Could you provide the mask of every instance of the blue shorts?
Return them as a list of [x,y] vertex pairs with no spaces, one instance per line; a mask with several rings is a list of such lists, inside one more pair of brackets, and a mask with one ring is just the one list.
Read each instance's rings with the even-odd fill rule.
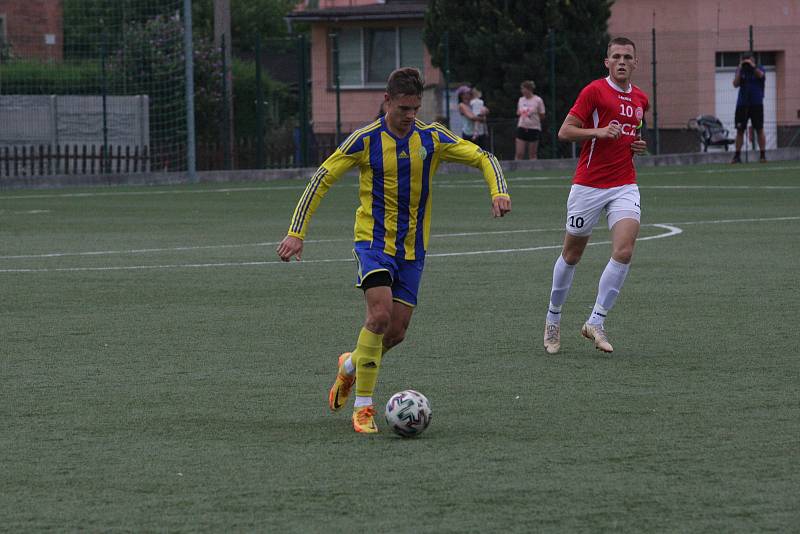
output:
[[370,275],[380,271],[388,273],[392,281],[391,287],[393,300],[414,307],[417,303],[417,295],[424,266],[424,259],[408,260],[387,254],[381,250],[369,248],[369,243],[356,242],[353,252],[358,267],[356,287],[360,288],[362,284]]

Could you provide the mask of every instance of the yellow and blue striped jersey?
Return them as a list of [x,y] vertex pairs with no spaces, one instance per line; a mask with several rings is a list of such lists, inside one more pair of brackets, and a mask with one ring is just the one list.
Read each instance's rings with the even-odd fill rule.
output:
[[460,138],[438,123],[427,124],[417,120],[409,133],[403,138],[398,138],[387,127],[385,119],[381,118],[351,134],[319,168],[309,182],[294,211],[288,234],[304,240],[312,216],[328,189],[350,169],[357,166],[360,172],[359,183],[360,205],[356,211],[355,228],[355,242],[369,242],[371,248],[381,249],[387,254],[408,260],[423,259],[429,242],[431,203],[431,181],[441,161],[457,162],[481,169],[492,196],[508,196],[507,186],[499,163],[495,157],[471,142]]

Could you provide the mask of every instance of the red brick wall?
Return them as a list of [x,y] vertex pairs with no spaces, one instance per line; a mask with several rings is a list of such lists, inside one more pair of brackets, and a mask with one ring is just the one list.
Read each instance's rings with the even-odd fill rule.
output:
[[[0,16],[4,19],[6,31],[5,40],[11,44],[13,56],[19,58],[33,58],[60,61],[63,57],[63,17],[62,0],[0,0]],[[54,36],[56,42],[51,45],[46,44],[46,38],[48,34]]]

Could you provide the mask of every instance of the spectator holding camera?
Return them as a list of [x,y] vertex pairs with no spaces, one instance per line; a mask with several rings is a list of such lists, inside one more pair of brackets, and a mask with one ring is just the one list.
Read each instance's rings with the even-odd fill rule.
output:
[[763,105],[765,82],[765,71],[762,65],[757,65],[752,53],[747,53],[743,55],[732,84],[739,89],[735,115],[735,124],[737,131],[735,146],[735,153],[732,163],[741,163],[740,154],[746,128],[749,120],[757,134],[760,153],[760,161],[765,163],[765,136],[763,126]]

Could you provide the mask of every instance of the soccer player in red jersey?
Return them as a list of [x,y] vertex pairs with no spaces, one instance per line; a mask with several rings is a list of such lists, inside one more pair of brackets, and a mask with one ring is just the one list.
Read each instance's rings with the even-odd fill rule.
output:
[[573,280],[574,271],[589,241],[592,230],[599,220],[601,212],[605,212],[608,225],[612,233],[612,255],[600,278],[596,303],[581,331],[583,336],[593,341],[597,349],[609,353],[613,351],[604,327],[604,319],[614,304],[627,275],[640,225],[641,208],[633,156],[646,152],[646,144],[639,134],[643,117],[649,106],[647,95],[629,81],[637,65],[636,46],[630,39],[619,37],[609,41],[605,62],[609,75],[605,78],[596,80],[584,87],[560,128],[558,136],[561,141],[583,143],[567,204],[566,232],[562,251],[554,266],[552,287],[544,334],[544,347],[548,353],[555,354],[560,348],[560,314]]

